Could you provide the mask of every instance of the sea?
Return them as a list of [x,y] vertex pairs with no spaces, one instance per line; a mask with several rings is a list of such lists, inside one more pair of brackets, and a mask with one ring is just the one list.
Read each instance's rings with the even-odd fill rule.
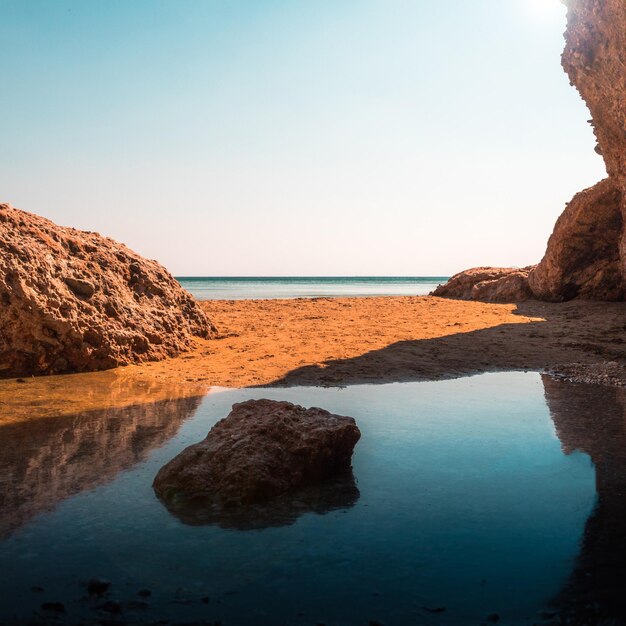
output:
[[439,285],[448,281],[448,276],[423,276],[401,277],[382,276],[370,277],[358,277],[176,277],[182,286],[198,300],[221,300],[337,297],[394,296],[420,296],[427,295]]

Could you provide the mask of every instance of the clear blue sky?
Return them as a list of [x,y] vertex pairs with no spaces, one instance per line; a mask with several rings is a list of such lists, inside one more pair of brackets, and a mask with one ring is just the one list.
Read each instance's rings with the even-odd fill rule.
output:
[[0,0],[2,98],[0,102],[0,199],[61,223],[106,234],[163,263],[176,275],[442,275],[480,264],[521,265],[539,261],[555,220],[572,194],[604,177],[585,107],[560,67],[565,8],[556,0]]

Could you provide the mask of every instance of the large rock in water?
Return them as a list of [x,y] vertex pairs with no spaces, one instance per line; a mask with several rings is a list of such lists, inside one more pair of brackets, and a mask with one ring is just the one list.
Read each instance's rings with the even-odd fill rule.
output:
[[219,514],[220,510],[238,508],[269,501],[282,495],[323,481],[350,471],[353,450],[361,435],[353,418],[335,415],[319,408],[306,409],[288,402],[265,400],[252,400],[233,405],[231,413],[215,425],[203,441],[188,447],[160,470],[154,480],[153,487],[158,496],[168,505],[178,499],[202,499],[205,506]]
[[477,300],[498,303],[523,301],[534,297],[528,285],[528,277],[531,267],[521,268],[507,268],[479,267],[463,271],[455,275],[446,283],[440,286],[432,292],[433,296],[467,300]]
[[173,356],[191,347],[194,337],[210,337],[215,330],[195,301],[164,268],[155,261],[146,260],[123,245],[97,234],[61,227],[44,218],[0,204],[0,377],[96,370]]

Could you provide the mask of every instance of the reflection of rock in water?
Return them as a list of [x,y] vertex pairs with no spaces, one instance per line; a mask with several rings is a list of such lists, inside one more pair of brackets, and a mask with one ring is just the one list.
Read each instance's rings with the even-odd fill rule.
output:
[[119,472],[129,468],[146,457],[148,452],[173,436],[183,421],[193,414],[201,402],[200,397],[169,400],[121,408],[100,410],[78,415],[11,424],[0,427],[0,537],[5,536],[24,524],[35,515],[51,509],[60,501],[72,495],[114,479]]
[[604,619],[626,619],[626,595],[623,590],[626,577],[626,390],[595,385],[569,384],[544,375],[545,395],[565,454],[578,450],[588,454],[594,463],[596,472],[597,504],[594,512],[587,522],[580,552],[573,572],[567,584],[556,601],[563,614],[563,619],[569,618],[572,624],[595,624]]
[[254,504],[245,506],[221,507],[215,506],[211,499],[187,498],[182,494],[164,503],[170,513],[185,523],[191,525],[216,525],[228,529],[247,530],[281,526],[293,524],[304,513],[314,513],[322,515],[332,511],[349,508],[355,505],[360,495],[351,470],[345,475],[281,496],[263,504]]

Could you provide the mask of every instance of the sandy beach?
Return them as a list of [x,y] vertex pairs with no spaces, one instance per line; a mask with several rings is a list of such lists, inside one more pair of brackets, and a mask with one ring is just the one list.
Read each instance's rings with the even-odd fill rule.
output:
[[333,298],[270,300],[205,301],[200,304],[219,329],[218,339],[197,341],[195,349],[174,359],[94,373],[0,381],[0,414],[4,423],[206,394],[211,387],[293,386],[302,385],[340,386],[353,384],[442,379],[492,371],[539,370],[559,364],[626,360],[626,346],[623,337],[626,320],[624,303],[572,302],[558,305],[532,301],[519,304],[489,304],[429,297],[384,297],[376,298]]

